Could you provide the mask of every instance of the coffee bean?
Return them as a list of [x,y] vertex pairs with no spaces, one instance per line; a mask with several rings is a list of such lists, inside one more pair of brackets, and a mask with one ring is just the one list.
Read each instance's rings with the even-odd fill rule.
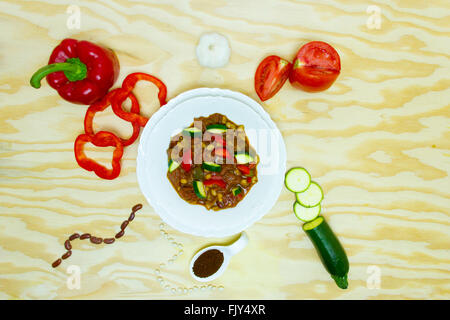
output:
[[55,268],[57,267],[61,264],[62,260],[60,259],[58,259],[52,263],[52,267]]
[[123,230],[128,226],[129,222],[130,221],[126,220],[121,224],[121,230]]
[[124,234],[124,230],[122,230],[116,234],[115,237],[117,239],[123,236]]
[[142,204],[136,204],[136,205],[132,207],[132,211],[135,212],[141,209],[143,206]]
[[92,236],[88,233],[84,233],[86,234],[82,234],[80,237],[80,240],[88,239]]
[[68,250],[70,251],[68,251],[64,254],[63,254],[61,258],[64,259],[66,259],[71,256],[72,252],[73,251]]
[[75,233],[73,234],[69,237],[70,242],[71,241],[72,241],[80,237],[81,236],[77,233]]
[[111,244],[115,242],[115,238],[107,238],[102,241],[106,244]]
[[71,246],[70,240],[66,240],[64,244],[65,249],[69,251],[70,250],[72,249],[72,244]]
[[133,212],[132,212],[129,217],[128,220],[129,222],[133,221],[135,217],[135,213]]

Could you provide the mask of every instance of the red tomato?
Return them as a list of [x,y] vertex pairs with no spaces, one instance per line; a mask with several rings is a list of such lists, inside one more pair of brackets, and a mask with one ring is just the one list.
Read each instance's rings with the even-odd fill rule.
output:
[[293,67],[289,77],[290,82],[293,86],[309,92],[313,92],[322,91],[330,87],[339,75],[341,68],[339,55],[334,48],[325,42],[318,41],[314,41],[306,44],[300,48],[293,63]]
[[292,64],[286,60],[274,55],[265,58],[259,65],[256,71],[255,76],[255,88],[256,92],[261,100],[264,101],[269,99],[275,95],[281,88],[286,81],[289,76],[289,73],[292,67]]

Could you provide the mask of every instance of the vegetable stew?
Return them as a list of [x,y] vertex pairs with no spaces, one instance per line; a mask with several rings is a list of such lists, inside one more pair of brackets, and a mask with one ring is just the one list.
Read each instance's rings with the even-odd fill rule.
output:
[[172,138],[167,152],[169,165],[167,176],[172,185],[182,199],[192,204],[203,205],[209,210],[219,210],[234,207],[243,199],[258,180],[257,175],[257,166],[259,159],[255,151],[250,145],[243,126],[237,125],[221,114],[216,113],[206,117],[195,118],[193,123]]

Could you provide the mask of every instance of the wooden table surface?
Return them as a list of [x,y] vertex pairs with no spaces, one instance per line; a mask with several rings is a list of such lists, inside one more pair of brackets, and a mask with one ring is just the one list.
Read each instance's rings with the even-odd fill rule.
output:
[[[0,25],[2,32],[0,55],[0,299],[114,299],[118,298],[295,299],[450,299],[450,178],[450,54],[450,3],[446,1],[399,0],[391,1],[312,0],[308,1],[210,1],[44,0],[40,1],[6,0],[0,1]],[[287,146],[288,166],[305,166],[324,189],[323,213],[345,247],[350,260],[349,289],[339,290],[322,266],[315,251],[292,213],[293,195],[284,189],[271,212],[247,230],[250,242],[247,248],[234,258],[225,274],[205,287],[191,279],[188,272],[189,260],[197,250],[211,243],[223,243],[234,239],[205,239],[181,233],[164,224],[140,193],[136,177],[137,142],[126,149],[120,177],[112,181],[103,180],[77,166],[73,152],[74,139],[83,131],[83,120],[86,108],[65,102],[46,83],[37,91],[27,83],[32,73],[47,62],[51,50],[65,37],[90,40],[115,49],[121,65],[119,84],[127,74],[136,71],[148,72],[161,78],[168,86],[168,99],[196,87],[219,87],[239,91],[259,101],[253,87],[253,76],[259,61],[271,53],[291,59],[302,44],[312,40],[321,40],[332,44],[341,55],[342,71],[336,83],[326,92],[310,94],[294,89],[288,84],[273,98],[262,104],[281,130]],[[55,270],[49,265],[64,252],[63,243],[73,231],[89,232],[104,238],[113,235],[136,202],[145,204],[122,239],[114,244],[97,246],[74,241],[73,255]],[[195,48],[201,33],[217,31],[228,38],[232,51],[229,65],[218,70],[200,67],[195,56]],[[148,116],[158,108],[153,86],[139,83],[137,94]],[[96,127],[116,130],[128,135],[132,129],[112,115],[112,111],[105,111],[96,121]],[[109,150],[92,153],[107,162]],[[75,4],[80,10],[80,29],[74,22],[77,14]],[[76,286],[77,269],[80,273],[80,288]]]

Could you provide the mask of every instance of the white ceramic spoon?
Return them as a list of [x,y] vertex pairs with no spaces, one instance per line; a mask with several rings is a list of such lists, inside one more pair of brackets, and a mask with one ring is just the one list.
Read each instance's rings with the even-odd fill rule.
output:
[[[223,274],[227,267],[232,256],[236,254],[242,250],[247,244],[249,240],[245,232],[242,232],[240,238],[230,245],[226,246],[218,246],[216,245],[207,247],[197,252],[191,260],[190,265],[190,273],[193,278],[198,281],[202,282],[206,282],[211,281],[219,277]],[[200,255],[206,251],[216,249],[222,252],[224,257],[224,261],[218,270],[213,274],[207,277],[199,277],[194,274],[193,269],[194,263]]]

